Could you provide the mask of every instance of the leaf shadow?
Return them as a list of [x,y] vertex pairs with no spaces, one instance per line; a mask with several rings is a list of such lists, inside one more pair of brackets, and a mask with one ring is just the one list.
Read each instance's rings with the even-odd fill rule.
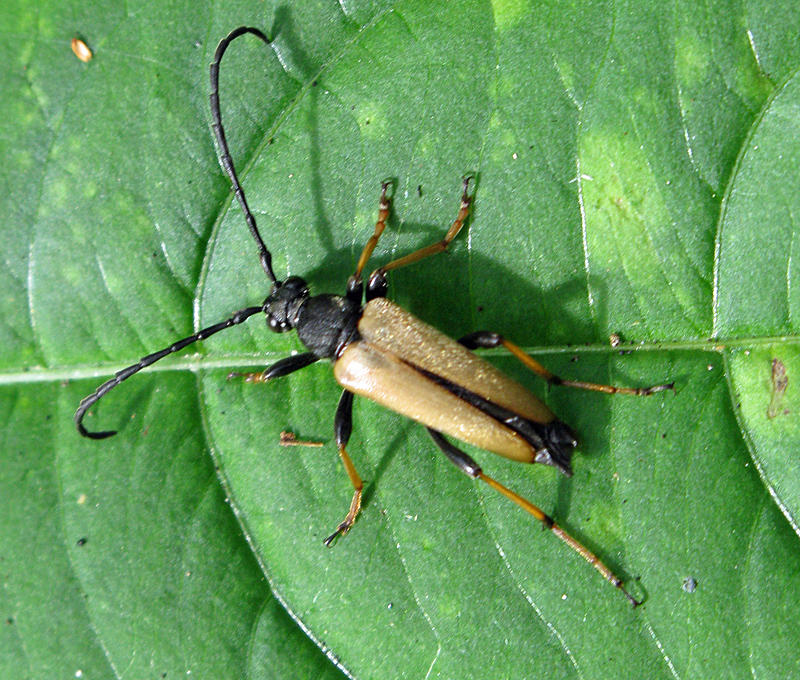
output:
[[302,47],[303,43],[293,17],[291,8],[287,5],[280,5],[276,10],[272,30],[273,39],[280,36],[282,45],[286,50],[291,62],[298,70],[304,83],[311,83],[305,94],[309,102],[306,121],[309,134],[309,159],[311,199],[316,217],[313,226],[327,252],[334,247],[330,224],[325,217],[326,213],[322,195],[322,179],[320,171],[321,161],[321,148],[320,143],[317,83],[314,79],[316,68],[306,51]]

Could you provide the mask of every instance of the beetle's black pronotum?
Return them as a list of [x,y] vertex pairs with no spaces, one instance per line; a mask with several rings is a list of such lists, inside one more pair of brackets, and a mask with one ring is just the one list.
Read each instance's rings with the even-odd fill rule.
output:
[[270,253],[261,237],[234,168],[221,120],[218,91],[219,65],[231,41],[249,32],[267,44],[271,41],[258,29],[240,26],[220,42],[210,69],[210,104],[221,165],[228,174],[250,231],[258,247],[261,264],[273,288],[263,304],[240,310],[226,320],[192,334],[122,370],[81,401],[75,415],[76,428],[83,436],[100,439],[113,435],[114,431],[88,432],[82,423],[88,409],[122,381],[166,356],[263,311],[273,332],[295,330],[308,351],[281,360],[260,373],[236,374],[250,382],[265,382],[291,373],[321,359],[332,360],[335,379],[344,387],[334,420],[337,449],[355,491],[346,517],[324,542],[328,545],[351,528],[360,510],[363,483],[346,450],[352,427],[352,406],[355,393],[366,397],[425,425],[435,444],[461,472],[484,482],[526,510],[600,572],[606,580],[622,591],[634,607],[641,603],[625,589],[622,581],[599,558],[555,523],[546,513],[487,475],[472,458],[449,442],[446,435],[521,462],[549,464],[568,476],[572,474],[570,459],[577,442],[574,433],[531,393],[471,351],[502,346],[549,383],[605,392],[644,395],[672,388],[672,384],[643,388],[625,388],[559,379],[508,340],[495,333],[480,331],[466,336],[456,342],[387,300],[387,272],[443,251],[462,228],[471,207],[470,176],[464,179],[459,213],[443,240],[382,266],[371,274],[364,289],[362,273],[385,227],[390,208],[389,181],[382,184],[377,222],[342,295],[311,295],[305,280],[293,275],[280,282],[273,272]]

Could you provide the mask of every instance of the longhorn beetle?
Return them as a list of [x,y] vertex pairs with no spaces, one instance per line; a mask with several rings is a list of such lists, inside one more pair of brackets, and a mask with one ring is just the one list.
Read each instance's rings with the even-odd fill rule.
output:
[[74,418],[79,434],[95,439],[110,437],[115,431],[88,431],[82,423],[88,409],[122,381],[168,355],[263,312],[270,330],[280,333],[294,329],[308,351],[282,359],[260,373],[232,374],[252,383],[262,383],[292,373],[324,358],[332,361],[335,380],[344,388],[335,414],[334,425],[337,449],[355,491],[346,517],[323,543],[329,546],[352,527],[360,511],[363,483],[346,449],[352,430],[353,395],[361,395],[425,425],[434,443],[460,471],[489,485],[533,516],[595,568],[636,607],[643,601],[634,598],[610,568],[539,508],[483,472],[479,465],[444,436],[449,436],[519,462],[548,464],[571,476],[571,455],[577,444],[576,435],[535,396],[474,353],[474,349],[504,347],[525,366],[552,385],[562,385],[614,394],[648,395],[673,388],[673,383],[643,388],[628,388],[562,379],[547,370],[515,344],[495,332],[479,331],[454,341],[388,300],[386,273],[444,251],[459,232],[468,216],[473,197],[469,190],[471,175],[464,178],[459,213],[443,239],[384,265],[371,274],[364,289],[362,273],[386,225],[390,210],[389,181],[382,183],[377,222],[346,285],[345,295],[311,295],[304,279],[293,275],[280,282],[273,271],[270,252],[265,246],[235,170],[221,119],[218,89],[220,61],[232,41],[249,32],[269,46],[270,40],[258,28],[238,27],[219,43],[210,70],[210,105],[221,165],[228,175],[257,248],[262,266],[272,287],[263,304],[242,309],[225,320],[190,335],[120,371],[81,401]]

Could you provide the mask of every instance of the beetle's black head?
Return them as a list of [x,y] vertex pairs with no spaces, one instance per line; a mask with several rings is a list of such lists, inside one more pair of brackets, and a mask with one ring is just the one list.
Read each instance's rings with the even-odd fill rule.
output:
[[295,327],[299,310],[302,305],[309,296],[308,286],[302,278],[295,276],[290,276],[284,281],[275,284],[268,298],[264,301],[263,310],[267,317],[267,322],[271,330],[280,333],[288,331]]

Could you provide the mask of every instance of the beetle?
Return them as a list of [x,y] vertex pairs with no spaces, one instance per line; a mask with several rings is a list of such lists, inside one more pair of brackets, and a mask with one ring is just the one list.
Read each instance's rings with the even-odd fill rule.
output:
[[474,195],[470,191],[471,175],[465,176],[458,214],[443,239],[375,269],[364,284],[363,271],[385,228],[391,207],[390,181],[382,182],[377,222],[347,282],[344,295],[310,293],[306,280],[294,275],[280,281],[273,272],[271,255],[261,236],[234,167],[221,118],[219,95],[219,68],[226,49],[236,38],[250,33],[269,46],[271,40],[257,28],[242,26],[232,31],[218,45],[210,70],[210,99],[212,126],[219,150],[219,160],[230,181],[258,250],[260,262],[272,288],[262,305],[246,307],[225,320],[190,335],[120,371],[81,401],[74,418],[79,434],[96,440],[110,437],[115,431],[88,431],[82,423],[87,411],[112,389],[142,369],[177,351],[264,312],[269,329],[280,334],[294,329],[307,351],[284,358],[260,372],[228,375],[261,384],[290,374],[324,358],[332,362],[334,377],[343,388],[334,419],[335,440],[340,457],[354,489],[346,517],[323,543],[329,546],[350,530],[360,512],[363,483],[346,449],[352,432],[353,396],[361,395],[424,425],[436,445],[460,471],[491,486],[534,517],[594,567],[636,607],[644,600],[636,599],[608,566],[539,508],[484,472],[474,459],[451,443],[449,436],[516,461],[550,465],[569,477],[572,473],[571,456],[578,442],[575,433],[532,393],[472,351],[477,349],[503,347],[547,383],[615,394],[647,395],[673,388],[673,383],[643,388],[618,387],[563,379],[553,374],[516,345],[497,333],[479,330],[455,341],[387,299],[387,273],[444,251],[461,230],[469,214]]

